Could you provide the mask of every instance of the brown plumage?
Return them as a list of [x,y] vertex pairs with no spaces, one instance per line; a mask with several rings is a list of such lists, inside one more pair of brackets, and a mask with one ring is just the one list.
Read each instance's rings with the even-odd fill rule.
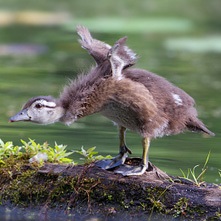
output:
[[177,134],[187,130],[199,132],[203,132],[213,136],[214,134],[206,128],[204,124],[197,117],[197,112],[195,108],[195,103],[194,99],[181,89],[175,86],[162,77],[147,71],[138,69],[127,69],[123,71],[125,77],[130,79],[135,82],[142,83],[149,91],[157,105],[158,109],[158,116],[162,116],[166,119],[167,125],[164,129],[166,133],[161,135]]
[[[186,93],[163,78],[147,71],[128,67],[134,64],[136,57],[134,52],[125,45],[125,38],[119,40],[112,48],[106,44],[92,38],[89,31],[83,27],[78,27],[78,33],[80,33],[82,46],[96,59],[97,66],[91,69],[88,74],[79,76],[78,78],[66,86],[58,99],[49,96],[32,98],[19,113],[10,119],[12,122],[17,121],[30,121],[45,124],[53,123],[58,121],[70,124],[83,117],[96,113],[100,113],[115,122],[119,125],[120,147],[119,155],[111,160],[97,161],[97,165],[104,169],[109,169],[119,167],[114,171],[125,175],[142,175],[148,167],[148,151],[151,138],[180,133],[185,130],[198,131],[213,135],[197,117],[197,112],[194,106],[194,100]],[[125,132],[126,128],[139,133],[142,137],[143,153],[141,165],[135,167],[124,165],[125,159],[130,152],[125,143]]]

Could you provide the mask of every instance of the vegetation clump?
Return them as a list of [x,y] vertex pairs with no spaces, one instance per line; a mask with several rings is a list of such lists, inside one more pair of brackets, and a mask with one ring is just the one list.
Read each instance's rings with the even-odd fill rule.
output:
[[29,138],[29,142],[27,142],[23,140],[21,140],[22,146],[13,145],[13,143],[9,141],[9,142],[4,143],[0,138],[0,164],[2,165],[6,165],[6,162],[10,163],[9,162],[12,158],[19,161],[26,161],[28,160],[32,162],[38,161],[36,162],[47,161],[53,163],[74,163],[72,159],[66,158],[74,152],[67,152],[66,147],[65,145],[58,145],[56,142],[54,147],[52,147],[46,142],[41,145],[41,144],[37,143],[33,140]]
[[72,158],[68,158],[70,155],[76,153],[81,156],[79,159],[88,164],[93,162],[93,161],[112,157],[109,155],[105,157],[98,154],[95,150],[96,146],[85,150],[82,146],[81,150],[67,151],[66,146],[56,144],[52,147],[46,142],[42,144],[37,143],[31,139],[27,142],[21,139],[22,146],[15,145],[11,142],[3,142],[0,138],[0,174],[1,178],[0,183],[0,204],[4,200],[10,200],[13,204],[20,205],[39,202],[43,199],[47,201],[55,201],[59,202],[61,193],[66,194],[71,191],[78,192],[76,193],[83,191],[87,197],[92,180],[89,181],[66,176],[65,177],[48,173],[46,177],[39,175],[38,171],[45,163],[60,164],[58,165],[66,164],[70,166],[76,165]]
[[21,204],[21,200],[22,198],[33,201],[43,197],[44,196],[42,188],[48,189],[38,183],[36,179],[33,179],[36,175],[39,168],[43,165],[45,161],[52,163],[69,163],[74,164],[73,159],[66,158],[73,153],[68,151],[67,153],[66,146],[62,145],[58,145],[55,143],[54,147],[51,146],[46,142],[42,144],[37,143],[33,140],[29,139],[28,143],[27,141],[21,140],[22,146],[14,145],[11,141],[4,143],[0,138],[0,174],[1,178],[0,183],[0,204],[4,200],[10,199],[10,202],[17,204]]
[[[198,175],[196,172],[196,168],[200,167],[198,166],[200,165],[195,165],[192,169],[190,168],[189,167],[186,174],[182,169],[180,169],[184,179],[185,179],[194,183],[198,186],[200,187],[204,182],[203,178],[206,172],[208,167],[207,167],[211,152],[209,152],[207,156],[204,164],[202,168],[200,173]],[[192,176],[192,180],[191,178]]]

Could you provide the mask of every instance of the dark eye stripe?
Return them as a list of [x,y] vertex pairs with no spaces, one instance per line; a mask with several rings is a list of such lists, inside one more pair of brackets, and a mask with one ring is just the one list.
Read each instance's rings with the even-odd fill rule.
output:
[[44,105],[44,107],[51,108],[55,108],[55,107]]
[[37,104],[36,103],[35,108],[39,109],[43,107],[51,108],[55,108],[54,107],[41,104]]

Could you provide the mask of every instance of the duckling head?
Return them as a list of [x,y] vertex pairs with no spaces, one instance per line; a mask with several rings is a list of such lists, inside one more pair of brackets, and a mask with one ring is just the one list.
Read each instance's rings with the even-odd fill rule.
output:
[[10,118],[9,121],[11,122],[24,121],[28,121],[41,124],[51,124],[57,122],[61,119],[64,114],[64,110],[62,106],[58,104],[59,102],[54,98],[50,96],[39,96],[37,97],[32,98],[23,106],[22,110],[15,115]]

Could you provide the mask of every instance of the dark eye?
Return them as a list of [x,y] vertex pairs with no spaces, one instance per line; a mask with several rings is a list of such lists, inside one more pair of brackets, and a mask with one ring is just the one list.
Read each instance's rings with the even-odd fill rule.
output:
[[39,109],[44,105],[40,104],[37,104],[36,103],[35,108]]

